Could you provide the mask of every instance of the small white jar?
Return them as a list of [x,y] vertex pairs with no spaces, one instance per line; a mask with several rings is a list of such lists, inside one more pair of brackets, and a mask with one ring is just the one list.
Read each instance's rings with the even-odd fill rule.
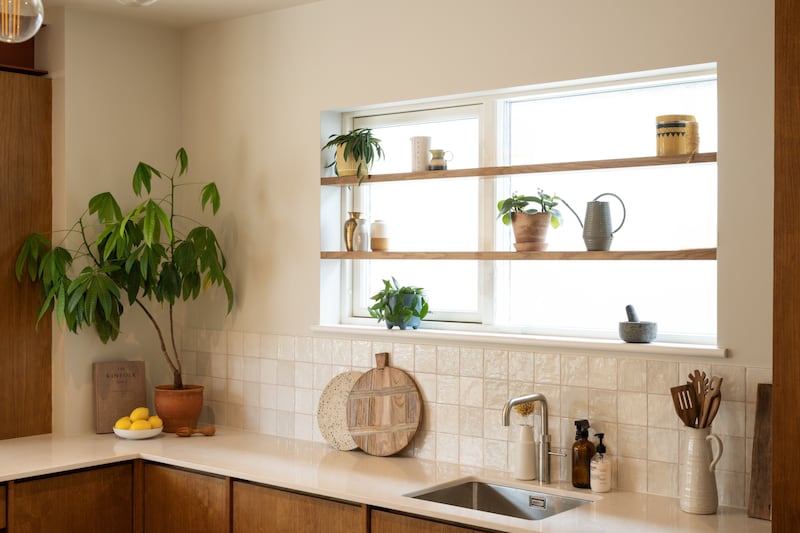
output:
[[382,220],[375,220],[371,225],[371,232],[370,230],[371,237],[370,242],[372,251],[378,252],[387,251],[389,250],[390,240],[389,228],[387,223]]

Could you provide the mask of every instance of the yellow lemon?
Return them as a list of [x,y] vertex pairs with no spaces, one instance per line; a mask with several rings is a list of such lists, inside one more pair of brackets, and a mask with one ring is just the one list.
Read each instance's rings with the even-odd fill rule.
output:
[[115,428],[119,429],[126,430],[130,429],[131,425],[131,421],[129,417],[125,416],[117,420],[114,426]]
[[131,421],[143,420],[147,420],[149,417],[149,409],[146,407],[137,407],[131,412],[130,417]]
[[148,420],[140,419],[141,420],[136,420],[131,424],[130,429],[133,430],[148,430],[153,428]]
[[149,422],[153,430],[154,429],[155,429],[163,427],[163,422],[161,418],[156,415],[154,415],[149,417]]

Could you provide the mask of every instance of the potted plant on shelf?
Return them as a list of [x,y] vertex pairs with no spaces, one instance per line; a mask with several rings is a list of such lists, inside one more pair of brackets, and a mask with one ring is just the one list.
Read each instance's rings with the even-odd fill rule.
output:
[[337,151],[334,161],[327,166],[333,166],[337,176],[358,176],[359,185],[369,173],[372,163],[380,157],[384,157],[384,153],[380,145],[381,140],[374,136],[370,128],[357,128],[345,134],[331,135],[328,142],[323,146],[323,150],[334,147]]
[[560,212],[555,208],[560,201],[567,205],[565,201],[556,195],[547,195],[540,188],[536,196],[526,196],[513,193],[511,197],[498,201],[497,208],[499,212],[497,217],[506,225],[511,225],[515,236],[515,247],[517,251],[540,251],[547,249],[547,232],[549,227],[556,229],[561,225],[563,218]]
[[391,281],[383,280],[384,288],[370,298],[376,302],[368,310],[371,316],[378,319],[378,323],[385,319],[387,328],[392,329],[396,324],[402,330],[409,328],[418,329],[421,321],[429,312],[428,300],[424,293],[424,289],[411,286],[400,287],[396,279],[392,277]]
[[[110,191],[99,193],[89,200],[87,209],[56,244],[54,238],[37,233],[28,236],[21,248],[16,261],[16,277],[21,282],[26,271],[31,281],[41,285],[42,298],[37,321],[53,310],[59,323],[75,333],[92,325],[103,344],[118,338],[121,316],[128,308],[138,307],[151,323],[157,335],[163,357],[173,376],[173,384],[155,386],[155,409],[164,422],[164,430],[170,432],[181,426],[195,427],[203,405],[203,386],[183,384],[181,357],[174,338],[173,306],[178,302],[197,298],[202,290],[211,285],[223,286],[227,299],[227,313],[231,311],[234,299],[232,286],[225,272],[226,260],[215,234],[209,227],[198,225],[176,212],[176,188],[193,184],[176,182],[188,171],[188,156],[184,148],[177,150],[175,166],[170,175],[142,162],[136,166],[132,182],[133,193],[143,201],[125,213]],[[209,203],[214,215],[219,210],[220,198],[215,182],[202,185],[200,196],[201,211]],[[168,187],[165,195],[154,198],[151,194],[152,176],[164,179]],[[168,314],[165,325],[160,324],[147,302],[166,307]],[[176,413],[171,401],[172,396],[190,405],[190,413]],[[177,221],[186,222],[193,227],[178,229]],[[99,223],[95,225],[89,218],[96,213]],[[77,246],[68,250],[70,238]]]

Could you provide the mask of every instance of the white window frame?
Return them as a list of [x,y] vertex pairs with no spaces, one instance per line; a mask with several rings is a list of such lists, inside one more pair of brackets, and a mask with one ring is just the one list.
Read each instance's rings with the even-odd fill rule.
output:
[[[492,91],[477,97],[461,98],[440,98],[394,106],[382,106],[341,113],[341,131],[348,131],[356,127],[369,127],[387,115],[397,115],[398,119],[381,125],[411,123],[418,123],[420,113],[436,110],[452,110],[468,106],[480,105],[480,166],[507,165],[508,127],[500,128],[499,121],[505,117],[511,102],[535,98],[551,98],[555,96],[567,96],[606,91],[613,91],[662,85],[672,80],[677,83],[717,78],[716,64],[706,64],[572,81],[543,84],[532,88]],[[431,330],[452,330],[493,334],[526,335],[526,331],[495,325],[496,308],[501,308],[510,296],[496,290],[503,277],[508,275],[508,265],[503,262],[479,261],[479,322],[454,322],[450,316],[441,321],[426,319],[424,328]],[[480,180],[479,207],[481,211],[479,237],[480,249],[505,249],[509,244],[509,232],[495,223],[495,199],[507,194],[503,180]],[[340,324],[376,326],[374,319],[354,316],[354,296],[362,297],[367,290],[365,276],[359,277],[359,261],[343,261],[341,271]],[[343,215],[352,200],[350,189],[342,187],[341,202]],[[587,338],[597,337],[587,331]],[[674,339],[677,343],[688,342]],[[361,283],[353,283],[360,278]]]

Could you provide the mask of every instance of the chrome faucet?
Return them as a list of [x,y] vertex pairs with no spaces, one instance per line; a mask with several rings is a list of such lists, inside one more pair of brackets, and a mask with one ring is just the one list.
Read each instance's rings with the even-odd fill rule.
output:
[[533,393],[511,399],[504,405],[502,414],[504,426],[510,426],[510,411],[516,405],[533,402],[540,404],[541,414],[541,432],[539,442],[537,443],[538,451],[538,479],[543,483],[550,483],[550,455],[566,456],[563,454],[550,451],[550,437],[548,429],[548,412],[547,401],[544,395],[540,393]]

